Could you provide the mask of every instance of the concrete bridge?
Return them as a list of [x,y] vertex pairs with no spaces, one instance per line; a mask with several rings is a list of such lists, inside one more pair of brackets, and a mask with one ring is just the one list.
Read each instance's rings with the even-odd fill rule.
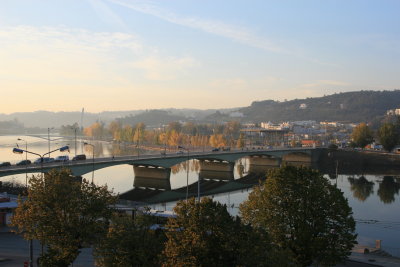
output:
[[283,148],[281,149],[251,149],[214,152],[205,152],[191,151],[180,154],[152,155],[130,156],[126,156],[89,159],[82,161],[75,161],[44,163],[43,166],[34,164],[25,166],[12,166],[0,168],[0,177],[18,174],[47,172],[52,169],[65,167],[71,169],[73,175],[79,176],[97,170],[113,166],[128,164],[134,166],[135,176],[142,180],[151,178],[169,180],[171,167],[182,162],[193,159],[200,160],[201,172],[213,171],[232,172],[235,161],[241,158],[249,158],[250,162],[250,168],[257,168],[257,166],[279,166],[283,162],[294,164],[310,165],[318,161],[321,154],[322,148]]

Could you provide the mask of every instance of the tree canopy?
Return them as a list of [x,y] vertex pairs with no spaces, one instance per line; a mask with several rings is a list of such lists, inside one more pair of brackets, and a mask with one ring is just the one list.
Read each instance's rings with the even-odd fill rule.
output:
[[272,242],[284,249],[290,250],[293,254],[294,261],[301,266],[308,266],[314,263],[329,266],[341,261],[348,255],[355,242],[355,222],[352,216],[352,211],[342,193],[317,171],[303,167],[285,166],[279,169],[270,170],[266,182],[255,187],[249,195],[249,199],[240,205],[240,212],[245,222],[249,223],[254,227],[263,229],[269,233]]
[[373,142],[373,136],[372,132],[369,128],[365,123],[361,123],[354,128],[351,136],[355,145],[358,147],[364,148],[367,145]]
[[174,210],[177,216],[176,218],[170,218],[166,226],[167,232],[166,231],[167,240],[163,254],[165,258],[163,266],[287,266],[287,259],[281,256],[278,252],[271,249],[271,245],[265,233],[253,231],[252,227],[243,225],[238,218],[233,218],[227,211],[226,206],[214,201],[209,198],[202,198],[201,202],[197,202],[193,197],[187,201],[179,201]]
[[399,126],[396,125],[392,123],[385,123],[379,128],[378,133],[379,140],[385,150],[390,152],[394,147],[400,143],[400,139]]
[[152,216],[141,214],[143,215],[136,215],[134,219],[127,215],[116,214],[113,218],[106,236],[100,242],[95,245],[94,255],[97,266],[106,267],[111,266],[116,267],[139,266],[160,266],[159,257],[164,247],[165,235],[160,229],[156,230],[152,230],[151,227],[154,223]]
[[108,227],[108,221],[112,213],[110,206],[115,203],[116,199],[106,186],[98,186],[89,183],[85,180],[81,181],[74,177],[69,170],[65,169],[58,170],[54,169],[43,176],[42,175],[32,176],[29,181],[28,197],[25,201],[21,199],[12,219],[12,225],[17,227],[16,232],[21,233],[25,239],[37,239],[48,248],[41,260],[41,266],[67,266],[73,262],[79,253],[79,249],[84,246],[96,242],[105,232]]

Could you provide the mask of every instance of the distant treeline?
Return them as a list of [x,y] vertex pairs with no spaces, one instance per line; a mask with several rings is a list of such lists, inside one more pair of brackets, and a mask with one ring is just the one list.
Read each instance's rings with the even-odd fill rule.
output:
[[37,127],[31,127],[27,128],[21,123],[16,119],[12,120],[6,121],[0,121],[0,134],[12,134],[31,133],[29,134],[43,133],[45,130],[41,128]]

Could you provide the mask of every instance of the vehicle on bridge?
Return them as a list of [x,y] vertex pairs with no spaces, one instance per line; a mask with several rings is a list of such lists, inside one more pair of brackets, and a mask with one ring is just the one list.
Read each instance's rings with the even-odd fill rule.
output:
[[29,160],[21,160],[23,161],[19,161],[19,162],[15,164],[18,166],[26,165],[30,165],[31,163],[31,161]]
[[65,162],[69,161],[69,156],[67,155],[63,155],[61,156],[57,156],[54,161],[55,162]]
[[43,161],[43,163],[47,163],[54,162],[54,158],[39,158],[35,160],[34,163],[35,164],[41,164]]
[[74,156],[72,160],[72,161],[85,160],[86,160],[86,155],[84,154],[81,154]]
[[6,167],[11,166],[11,163],[9,162],[1,162],[0,165],[0,167]]

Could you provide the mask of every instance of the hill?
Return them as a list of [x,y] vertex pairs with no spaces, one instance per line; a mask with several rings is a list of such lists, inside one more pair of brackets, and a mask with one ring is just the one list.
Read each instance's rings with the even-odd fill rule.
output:
[[[299,121],[304,120],[327,121],[369,122],[385,115],[387,110],[391,109],[400,108],[400,89],[393,91],[363,91],[340,93],[321,97],[302,99],[298,99],[282,102],[270,100],[260,101],[253,102],[249,107],[242,108],[238,110],[244,115],[239,121],[246,122],[251,121],[257,123],[267,121],[277,122],[288,121]],[[207,120],[213,121],[228,120],[233,120],[226,114],[221,117],[221,113],[216,113],[207,117]]]

